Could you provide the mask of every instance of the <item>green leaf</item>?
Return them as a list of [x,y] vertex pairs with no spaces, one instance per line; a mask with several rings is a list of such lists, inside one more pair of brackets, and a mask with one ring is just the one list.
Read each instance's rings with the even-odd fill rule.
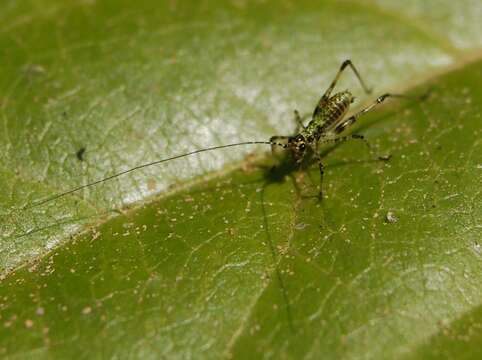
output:
[[[250,357],[295,358],[477,358],[481,347],[481,253],[480,242],[482,145],[480,140],[482,64],[480,57],[480,7],[477,2],[387,2],[234,2],[229,4],[98,1],[67,4],[57,0],[9,1],[0,4],[0,188],[0,264],[3,270],[0,286],[0,353],[8,358],[189,358]],[[309,113],[345,58],[351,58],[378,95],[391,90],[417,95],[433,90],[424,102],[393,100],[360,119],[351,131],[365,135],[377,154],[392,154],[390,162],[375,161],[363,145],[356,142],[325,148],[325,197],[322,203],[315,200],[319,177],[316,165],[302,173],[265,155],[263,147],[212,152],[145,169],[61,199],[23,211],[22,207],[69,189],[137,165],[199,148],[241,141],[268,139],[272,134],[290,134],[294,128],[292,109]],[[374,100],[364,94],[350,72],[345,73],[337,88],[354,90],[360,108]],[[82,161],[75,154],[85,147]]]

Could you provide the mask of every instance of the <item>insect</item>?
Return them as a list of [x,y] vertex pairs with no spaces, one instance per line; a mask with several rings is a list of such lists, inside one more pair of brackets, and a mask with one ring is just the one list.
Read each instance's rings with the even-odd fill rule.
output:
[[359,117],[370,111],[389,97],[415,98],[404,95],[387,93],[380,96],[371,104],[348,118],[344,118],[355,98],[349,91],[343,91],[331,95],[343,71],[348,67],[352,70],[366,94],[371,94],[372,90],[368,88],[351,60],[345,60],[341,65],[335,77],[316,105],[310,122],[305,126],[298,111],[294,111],[297,128],[296,134],[291,136],[273,136],[267,141],[251,141],[228,144],[201,149],[136,166],[101,179],[52,196],[26,206],[22,209],[27,209],[39,206],[84,189],[113,179],[136,170],[204,152],[232,147],[261,144],[270,145],[273,151],[278,147],[288,150],[291,154],[296,164],[301,165],[306,156],[313,156],[318,164],[320,175],[320,187],[319,198],[322,199],[322,189],[324,169],[319,149],[321,144],[344,142],[351,139],[362,140],[369,148],[370,145],[363,135],[356,134],[341,136],[345,129],[354,124]]

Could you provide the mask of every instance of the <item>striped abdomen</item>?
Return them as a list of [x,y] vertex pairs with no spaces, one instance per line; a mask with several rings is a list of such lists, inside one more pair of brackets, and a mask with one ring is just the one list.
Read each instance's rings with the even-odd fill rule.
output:
[[335,94],[326,101],[319,104],[314,111],[312,120],[308,125],[305,131],[310,134],[318,138],[324,133],[328,132],[337,124],[340,119],[342,119],[348,110],[354,98],[350,92],[346,91]]

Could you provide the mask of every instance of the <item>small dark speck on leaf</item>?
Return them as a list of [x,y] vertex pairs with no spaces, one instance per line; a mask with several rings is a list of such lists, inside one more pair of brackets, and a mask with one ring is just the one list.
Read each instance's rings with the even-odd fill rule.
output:
[[76,156],[79,161],[83,161],[84,159],[84,154],[86,150],[86,149],[87,148],[83,147],[81,148],[76,152]]

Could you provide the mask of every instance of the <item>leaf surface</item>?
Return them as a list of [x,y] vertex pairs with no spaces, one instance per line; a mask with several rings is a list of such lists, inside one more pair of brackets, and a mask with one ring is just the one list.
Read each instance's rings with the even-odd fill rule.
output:
[[[0,315],[3,322],[0,351],[11,358],[174,357],[247,357],[254,354],[268,358],[376,358],[477,357],[480,343],[481,256],[480,241],[482,148],[480,143],[482,63],[476,60],[480,41],[476,28],[480,5],[467,0],[454,12],[450,2],[427,3],[426,9],[411,1],[403,9],[389,2],[303,2],[227,3],[214,7],[202,2],[185,5],[149,1],[64,4],[55,0],[21,2],[7,1],[0,6],[0,122],[0,180],[1,252]],[[344,59],[350,57],[377,93],[400,90],[417,96],[432,88],[431,96],[424,102],[392,101],[366,116],[352,130],[367,137],[378,154],[392,154],[390,162],[371,161],[372,155],[356,142],[325,149],[325,201],[314,201],[318,178],[316,167],[301,173],[267,159],[242,160],[249,153],[263,154],[263,147],[214,152],[146,169],[25,212],[18,209],[38,200],[140,164],[198,148],[248,140],[258,140],[293,132],[292,109],[308,114]],[[338,88],[351,88],[362,105],[370,103],[351,74],[345,73]],[[81,161],[75,154],[85,147]]]

